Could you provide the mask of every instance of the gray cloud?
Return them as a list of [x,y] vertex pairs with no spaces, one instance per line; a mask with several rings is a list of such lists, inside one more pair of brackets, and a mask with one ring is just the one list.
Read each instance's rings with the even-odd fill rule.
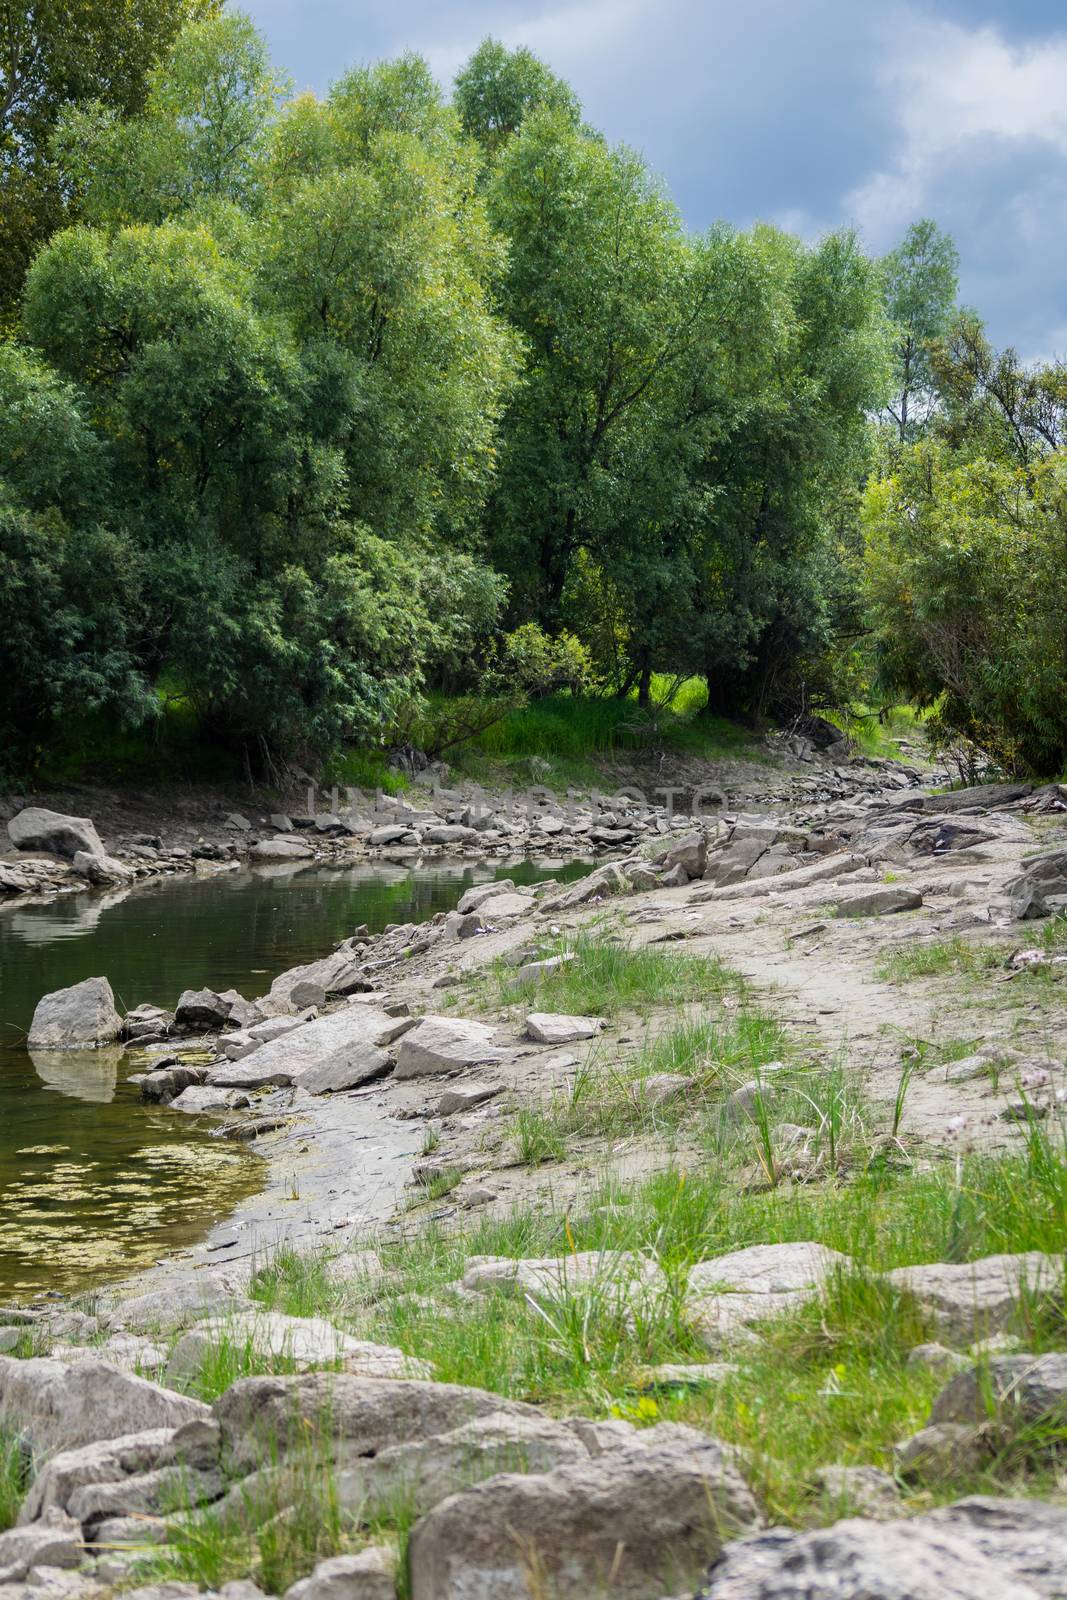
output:
[[963,259],[962,297],[986,316],[993,338],[1035,357],[1067,349],[1067,29],[1061,0],[895,0],[878,8],[844,0],[753,0],[584,0],[464,0],[444,5],[426,0],[253,0],[247,7],[298,84],[322,89],[348,65],[412,48],[424,53],[444,82],[487,32],[534,49],[575,86],[593,123],[639,149],[664,177],[691,228],[702,229],[721,216],[742,226],[764,217],[812,234],[843,223],[856,223],[871,249],[888,249],[912,218],[930,213],[955,234]]

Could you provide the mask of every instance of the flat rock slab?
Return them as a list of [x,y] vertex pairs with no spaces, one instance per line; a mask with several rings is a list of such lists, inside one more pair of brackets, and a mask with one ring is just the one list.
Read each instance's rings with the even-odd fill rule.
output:
[[47,1050],[89,1048],[112,1042],[121,1035],[123,1023],[117,1011],[113,992],[107,979],[101,976],[88,978],[79,983],[43,996],[36,1006],[27,1041],[29,1047]]
[[310,846],[297,837],[262,839],[251,847],[249,854],[253,861],[283,862],[290,861],[306,861],[314,859],[314,852]]
[[936,1321],[943,1336],[954,1343],[967,1344],[979,1337],[1012,1329],[1026,1300],[1049,1297],[1062,1291],[1064,1270],[1062,1258],[1037,1252],[1001,1254],[962,1264],[936,1263],[898,1268],[886,1274],[889,1282],[910,1292]]
[[701,1600],[1059,1600],[1067,1567],[1067,1510],[1037,1500],[1003,1500],[975,1497],[920,1516],[888,1522],[864,1518],[847,1519],[824,1529],[800,1532],[777,1527],[729,1545],[699,1592]]
[[794,1242],[781,1244],[757,1245],[698,1263],[691,1268],[688,1283],[688,1295],[701,1297],[727,1290],[747,1294],[773,1294],[801,1291],[814,1291],[836,1272],[851,1267],[851,1258],[819,1244],[808,1242]]
[[236,1381],[215,1403],[214,1414],[221,1427],[224,1447],[237,1468],[253,1469],[272,1451],[284,1456],[290,1447],[304,1451],[310,1435],[319,1429],[328,1436],[337,1467],[348,1466],[387,1447],[432,1437],[501,1411],[511,1416],[540,1417],[535,1408],[472,1388],[441,1383],[370,1378],[331,1372],[292,1376],[256,1377]]
[[146,1380],[98,1361],[85,1361],[70,1365],[44,1358],[21,1360],[0,1356],[0,1425],[27,1436],[35,1456],[158,1427],[176,1427],[208,1414],[208,1408],[198,1400],[172,1392]]
[[573,1253],[562,1257],[512,1259],[503,1257],[471,1260],[461,1281],[465,1290],[486,1294],[493,1293],[527,1298],[546,1307],[575,1295],[602,1297],[606,1303],[621,1303],[665,1293],[667,1285],[662,1271],[655,1261],[632,1252],[609,1252],[590,1251]]
[[535,1042],[551,1045],[561,1045],[595,1037],[605,1026],[603,1019],[599,1018],[548,1013],[532,1013],[526,1019],[526,1033]]
[[224,1344],[251,1351],[259,1360],[283,1359],[301,1369],[339,1365],[348,1371],[375,1378],[425,1378],[432,1375],[428,1363],[411,1358],[398,1349],[357,1340],[320,1317],[299,1318],[265,1310],[254,1310],[205,1321],[188,1330],[175,1346],[166,1372],[172,1383],[196,1374],[210,1355]]
[[175,1332],[211,1316],[230,1315],[253,1307],[242,1291],[242,1280],[234,1273],[194,1272],[176,1279],[165,1287],[105,1304],[103,1314],[107,1327],[112,1330],[154,1334]]
[[923,905],[923,896],[917,891],[886,886],[846,897],[836,902],[835,915],[839,918],[855,918],[888,915],[918,909]]
[[459,1071],[474,1066],[500,1063],[503,1053],[492,1044],[493,1028],[476,1021],[444,1016],[429,1015],[422,1018],[405,1032],[398,1048],[396,1074],[397,1079]]
[[214,1069],[209,1078],[215,1087],[251,1087],[300,1083],[304,1075],[325,1062],[347,1054],[353,1060],[360,1060],[368,1047],[381,1049],[411,1027],[411,1019],[391,1017],[377,1008],[356,1003],[331,1015],[319,1018],[262,1045],[251,1055],[238,1062]]

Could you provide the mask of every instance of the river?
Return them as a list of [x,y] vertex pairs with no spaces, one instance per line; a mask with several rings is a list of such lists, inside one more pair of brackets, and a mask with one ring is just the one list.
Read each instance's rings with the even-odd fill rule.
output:
[[125,1081],[134,1067],[122,1051],[30,1053],[23,1042],[39,996],[97,974],[110,979],[120,1011],[148,1001],[172,1008],[184,988],[234,988],[251,998],[264,992],[280,971],[323,955],[362,923],[376,933],[390,923],[419,922],[452,907],[470,884],[511,876],[517,882],[582,876],[589,864],[539,861],[473,863],[436,861],[412,867],[379,862],[341,869],[277,867],[149,882],[124,891],[58,897],[38,904],[12,905],[0,912],[0,1295],[24,1299],[44,1293],[66,1293],[131,1273],[203,1237],[213,1223],[261,1184],[262,1162],[246,1148],[211,1136],[212,1120],[141,1104],[136,1086]]

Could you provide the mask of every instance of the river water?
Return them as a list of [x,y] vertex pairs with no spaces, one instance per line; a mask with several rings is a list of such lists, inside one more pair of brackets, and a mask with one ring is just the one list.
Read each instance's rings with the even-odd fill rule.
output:
[[125,1081],[134,1066],[120,1050],[44,1053],[27,1051],[24,1041],[36,1002],[42,994],[99,974],[110,979],[120,1011],[148,1001],[171,1008],[184,988],[234,988],[251,998],[265,992],[278,972],[323,955],[362,923],[378,933],[390,922],[419,922],[452,907],[470,884],[509,876],[518,882],[582,876],[589,866],[579,862],[453,863],[439,861],[411,868],[379,862],[345,869],[272,867],[208,877],[155,880],[125,891],[62,897],[35,905],[12,905],[0,912],[0,1297],[24,1299],[50,1292],[66,1292],[126,1275],[202,1238],[213,1222],[259,1186],[262,1163],[248,1149],[211,1136],[212,1120],[140,1104],[137,1087]]

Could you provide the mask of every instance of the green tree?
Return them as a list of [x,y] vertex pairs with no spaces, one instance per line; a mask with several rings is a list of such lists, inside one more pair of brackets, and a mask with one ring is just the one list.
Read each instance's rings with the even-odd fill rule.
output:
[[69,177],[53,159],[50,141],[64,108],[96,101],[109,108],[117,118],[132,115],[142,107],[149,75],[186,22],[216,14],[222,0],[38,0],[31,4],[10,0],[0,7],[0,316],[10,319],[32,253],[64,219]]
[[465,132],[477,139],[490,159],[494,158],[508,139],[520,129],[529,112],[544,107],[577,126],[581,115],[580,103],[568,85],[527,48],[510,50],[493,38],[487,36],[455,78],[454,99]]
[[886,308],[895,330],[893,397],[887,408],[902,443],[919,433],[930,415],[934,387],[930,356],[930,344],[944,333],[953,311],[958,289],[959,256],[954,241],[930,219],[921,219],[909,228],[903,241],[883,259]]

